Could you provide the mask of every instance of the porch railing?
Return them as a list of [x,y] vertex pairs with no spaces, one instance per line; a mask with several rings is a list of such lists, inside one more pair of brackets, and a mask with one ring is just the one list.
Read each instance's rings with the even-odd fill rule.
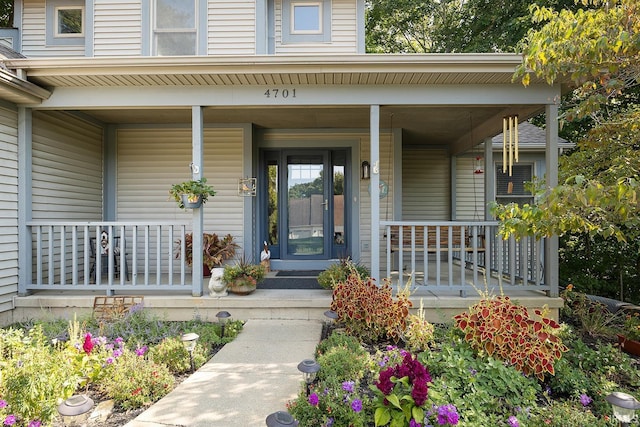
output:
[[410,277],[414,284],[424,286],[434,290],[447,290],[458,291],[463,295],[470,291],[511,287],[519,289],[551,291],[550,286],[544,283],[544,251],[545,239],[537,240],[529,238],[503,240],[498,234],[498,222],[490,221],[477,221],[473,222],[453,221],[426,222],[414,221],[381,221],[383,241],[381,249],[386,257],[386,277],[397,278],[398,284],[403,285]]
[[110,294],[115,291],[141,291],[174,290],[186,292],[195,291],[191,273],[185,262],[186,251],[184,237],[187,230],[187,224],[156,222],[149,223],[119,222],[52,222],[32,221],[27,224],[31,231],[31,270],[20,290],[23,293],[39,290],[100,290]]

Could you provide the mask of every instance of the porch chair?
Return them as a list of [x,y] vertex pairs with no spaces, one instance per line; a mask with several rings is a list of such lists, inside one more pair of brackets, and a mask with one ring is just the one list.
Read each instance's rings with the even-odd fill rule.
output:
[[[94,284],[97,280],[96,276],[97,258],[98,251],[101,257],[101,274],[108,274],[109,258],[109,254],[113,253],[114,272],[116,277],[120,278],[120,268],[121,254],[119,240],[120,242],[120,236],[113,236],[113,251],[110,250],[109,245],[109,236],[108,232],[104,231],[100,235],[99,250],[97,249],[95,237],[90,238],[90,257],[91,263],[90,276]],[[129,280],[126,250],[123,258],[125,279]]]

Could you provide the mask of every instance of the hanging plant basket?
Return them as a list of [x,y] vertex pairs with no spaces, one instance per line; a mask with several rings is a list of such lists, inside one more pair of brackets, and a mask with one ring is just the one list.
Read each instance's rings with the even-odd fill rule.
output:
[[185,209],[190,209],[199,208],[202,204],[202,196],[198,195],[195,200],[191,199],[191,201],[188,194],[182,194],[181,196],[181,200],[183,205]]

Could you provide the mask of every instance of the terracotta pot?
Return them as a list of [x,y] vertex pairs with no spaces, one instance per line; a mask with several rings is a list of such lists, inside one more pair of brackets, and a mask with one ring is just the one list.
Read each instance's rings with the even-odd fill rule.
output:
[[626,352],[633,355],[640,356],[640,342],[634,340],[628,339],[622,335],[618,335],[618,341],[621,349]]
[[247,295],[255,291],[257,286],[254,280],[249,280],[245,278],[238,278],[235,282],[228,284],[228,291],[235,294],[242,295]]

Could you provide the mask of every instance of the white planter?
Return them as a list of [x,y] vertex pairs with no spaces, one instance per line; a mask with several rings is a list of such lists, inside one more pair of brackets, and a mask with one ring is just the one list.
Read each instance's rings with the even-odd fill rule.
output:
[[224,271],[224,267],[216,267],[211,269],[211,275],[209,283],[210,296],[215,297],[223,297],[228,295],[227,290],[227,286],[222,280],[223,273]]

